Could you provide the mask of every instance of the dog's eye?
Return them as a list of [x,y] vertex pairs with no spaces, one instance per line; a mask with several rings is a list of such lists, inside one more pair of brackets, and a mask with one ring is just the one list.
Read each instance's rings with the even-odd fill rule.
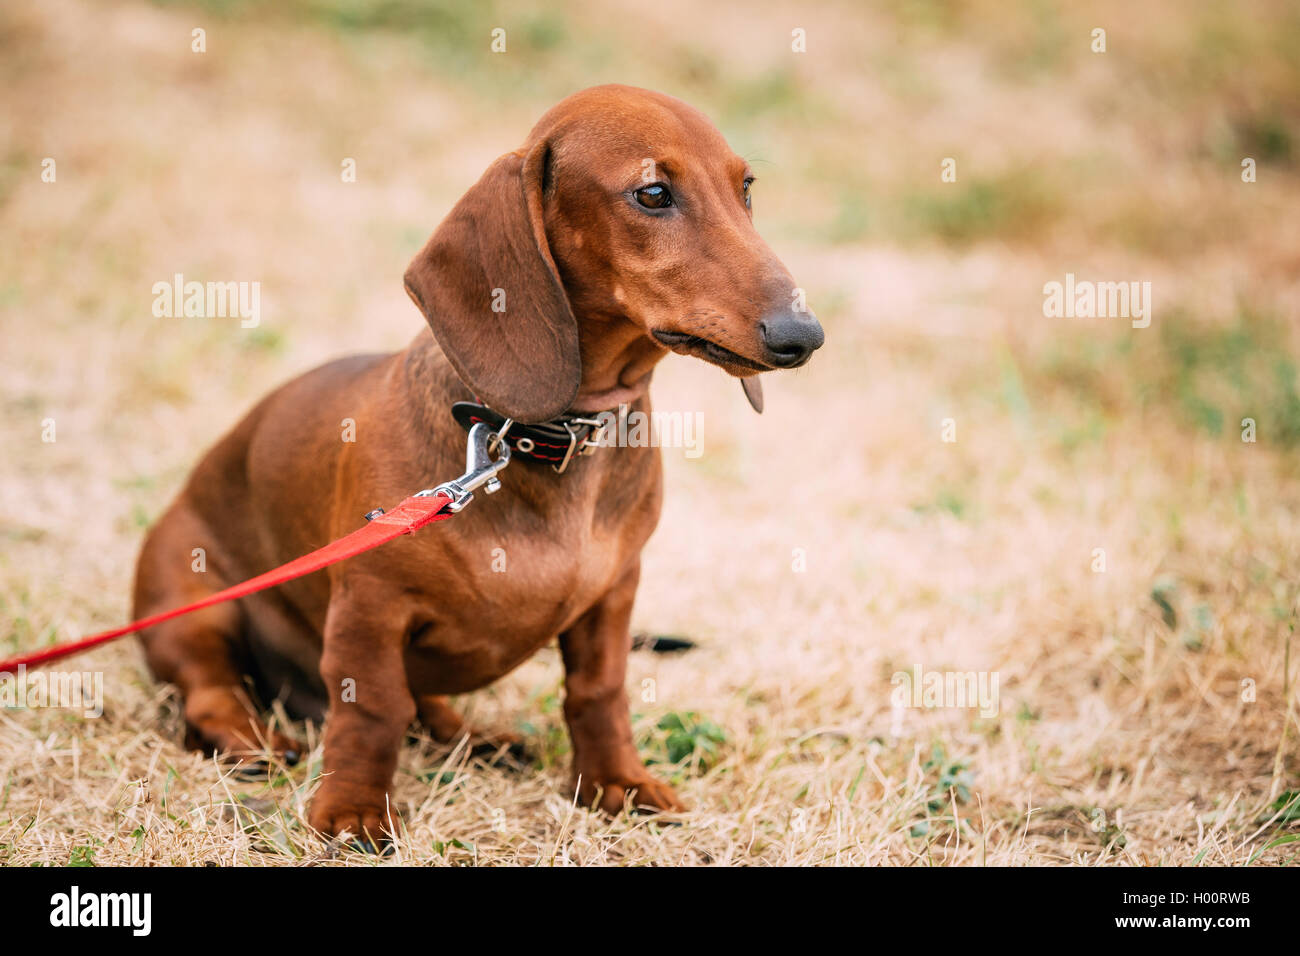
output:
[[751,207],[751,187],[754,181],[752,178],[748,178],[743,181],[742,188],[744,201],[747,207]]
[[673,204],[671,195],[666,187],[661,184],[654,184],[637,190],[634,194],[639,204],[649,209],[660,209],[668,207]]

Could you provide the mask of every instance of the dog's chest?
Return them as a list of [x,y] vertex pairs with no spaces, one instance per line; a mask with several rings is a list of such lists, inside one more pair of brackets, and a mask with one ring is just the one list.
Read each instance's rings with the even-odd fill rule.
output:
[[658,511],[647,501],[610,501],[608,495],[580,496],[566,507],[536,512],[508,499],[509,486],[491,498],[474,502],[454,520],[456,534],[438,540],[412,614],[411,651],[427,665],[431,692],[455,693],[481,687],[508,672],[601,603],[617,582],[633,567],[655,523]]

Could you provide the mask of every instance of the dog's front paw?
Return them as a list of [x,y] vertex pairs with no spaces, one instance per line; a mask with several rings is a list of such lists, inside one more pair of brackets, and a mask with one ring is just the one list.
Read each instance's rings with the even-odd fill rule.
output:
[[627,807],[634,812],[679,812],[687,809],[672,787],[646,772],[610,780],[602,780],[596,775],[580,775],[578,790],[579,801],[588,808],[597,808],[610,815],[617,815]]
[[324,786],[313,800],[308,821],[311,826],[327,838],[345,840],[358,849],[371,853],[391,851],[393,835],[397,828],[398,816],[387,805],[383,798],[350,799],[344,794],[334,795]]

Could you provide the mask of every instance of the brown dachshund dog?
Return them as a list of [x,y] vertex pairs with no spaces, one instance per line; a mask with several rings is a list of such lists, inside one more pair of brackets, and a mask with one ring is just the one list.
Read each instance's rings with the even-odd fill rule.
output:
[[[801,366],[824,339],[787,270],[754,230],[749,193],[753,174],[703,114],[670,96],[623,86],[601,86],[572,95],[545,114],[520,149],[498,158],[454,208],[409,266],[404,285],[430,326],[401,353],[344,358],[297,378],[268,396],[207,454],[143,545],[133,594],[136,617],[187,603],[297,557],[357,528],[364,514],[461,473],[467,436],[449,411],[455,401],[475,401],[518,423],[548,423],[626,406],[648,413],[651,370],[670,351],[698,356],[743,379],[767,370]],[[151,672],[181,690],[189,745],[236,757],[269,748],[293,763],[302,747],[262,722],[253,700],[280,697],[291,715],[326,715],[323,776],[308,821],[326,835],[391,833],[396,816],[387,797],[405,732],[417,717],[440,742],[469,733],[444,696],[482,689],[558,637],[566,675],[565,718],[572,737],[574,783],[580,802],[615,814],[628,806],[667,811],[682,807],[673,790],[648,773],[633,743],[624,683],[640,553],[658,520],[663,484],[657,447],[602,447],[571,461],[561,474],[541,461],[516,460],[500,474],[501,492],[476,501],[453,519],[283,586],[156,626],[141,636]],[[355,440],[341,440],[345,418],[355,422]],[[195,548],[203,548],[206,570],[194,570]]]

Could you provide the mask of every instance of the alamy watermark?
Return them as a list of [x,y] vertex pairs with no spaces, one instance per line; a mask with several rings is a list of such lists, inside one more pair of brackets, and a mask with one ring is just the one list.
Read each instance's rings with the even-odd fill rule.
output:
[[604,411],[592,417],[604,428],[597,444],[601,447],[649,447],[682,448],[686,458],[695,459],[703,454],[703,412],[667,411],[630,411],[626,404],[621,404],[617,411]]
[[928,708],[978,709],[980,717],[991,718],[997,716],[1000,707],[999,684],[999,671],[925,671],[918,665],[911,671],[898,671],[892,677],[891,705],[896,712],[906,708]]
[[1089,318],[1131,318],[1132,328],[1147,328],[1152,320],[1152,283],[1147,281],[1096,282],[1089,280],[1076,280],[1074,273],[1066,273],[1065,282],[1049,281],[1043,287],[1043,315],[1050,318],[1068,317]]
[[29,673],[25,665],[19,664],[16,674],[0,671],[0,707],[8,709],[27,708],[81,708],[86,718],[97,718],[103,715],[103,671],[67,672],[38,669]]
[[129,928],[136,937],[149,936],[151,931],[152,895],[148,892],[107,892],[81,891],[79,885],[73,885],[67,893],[55,893],[50,900],[51,909],[49,920],[51,926],[68,928],[87,927],[116,927]]
[[186,281],[183,274],[177,273],[170,282],[162,281],[154,283],[151,290],[154,296],[152,310],[154,317],[239,318],[242,328],[254,328],[260,324],[260,281],[235,281],[202,283],[197,281]]

